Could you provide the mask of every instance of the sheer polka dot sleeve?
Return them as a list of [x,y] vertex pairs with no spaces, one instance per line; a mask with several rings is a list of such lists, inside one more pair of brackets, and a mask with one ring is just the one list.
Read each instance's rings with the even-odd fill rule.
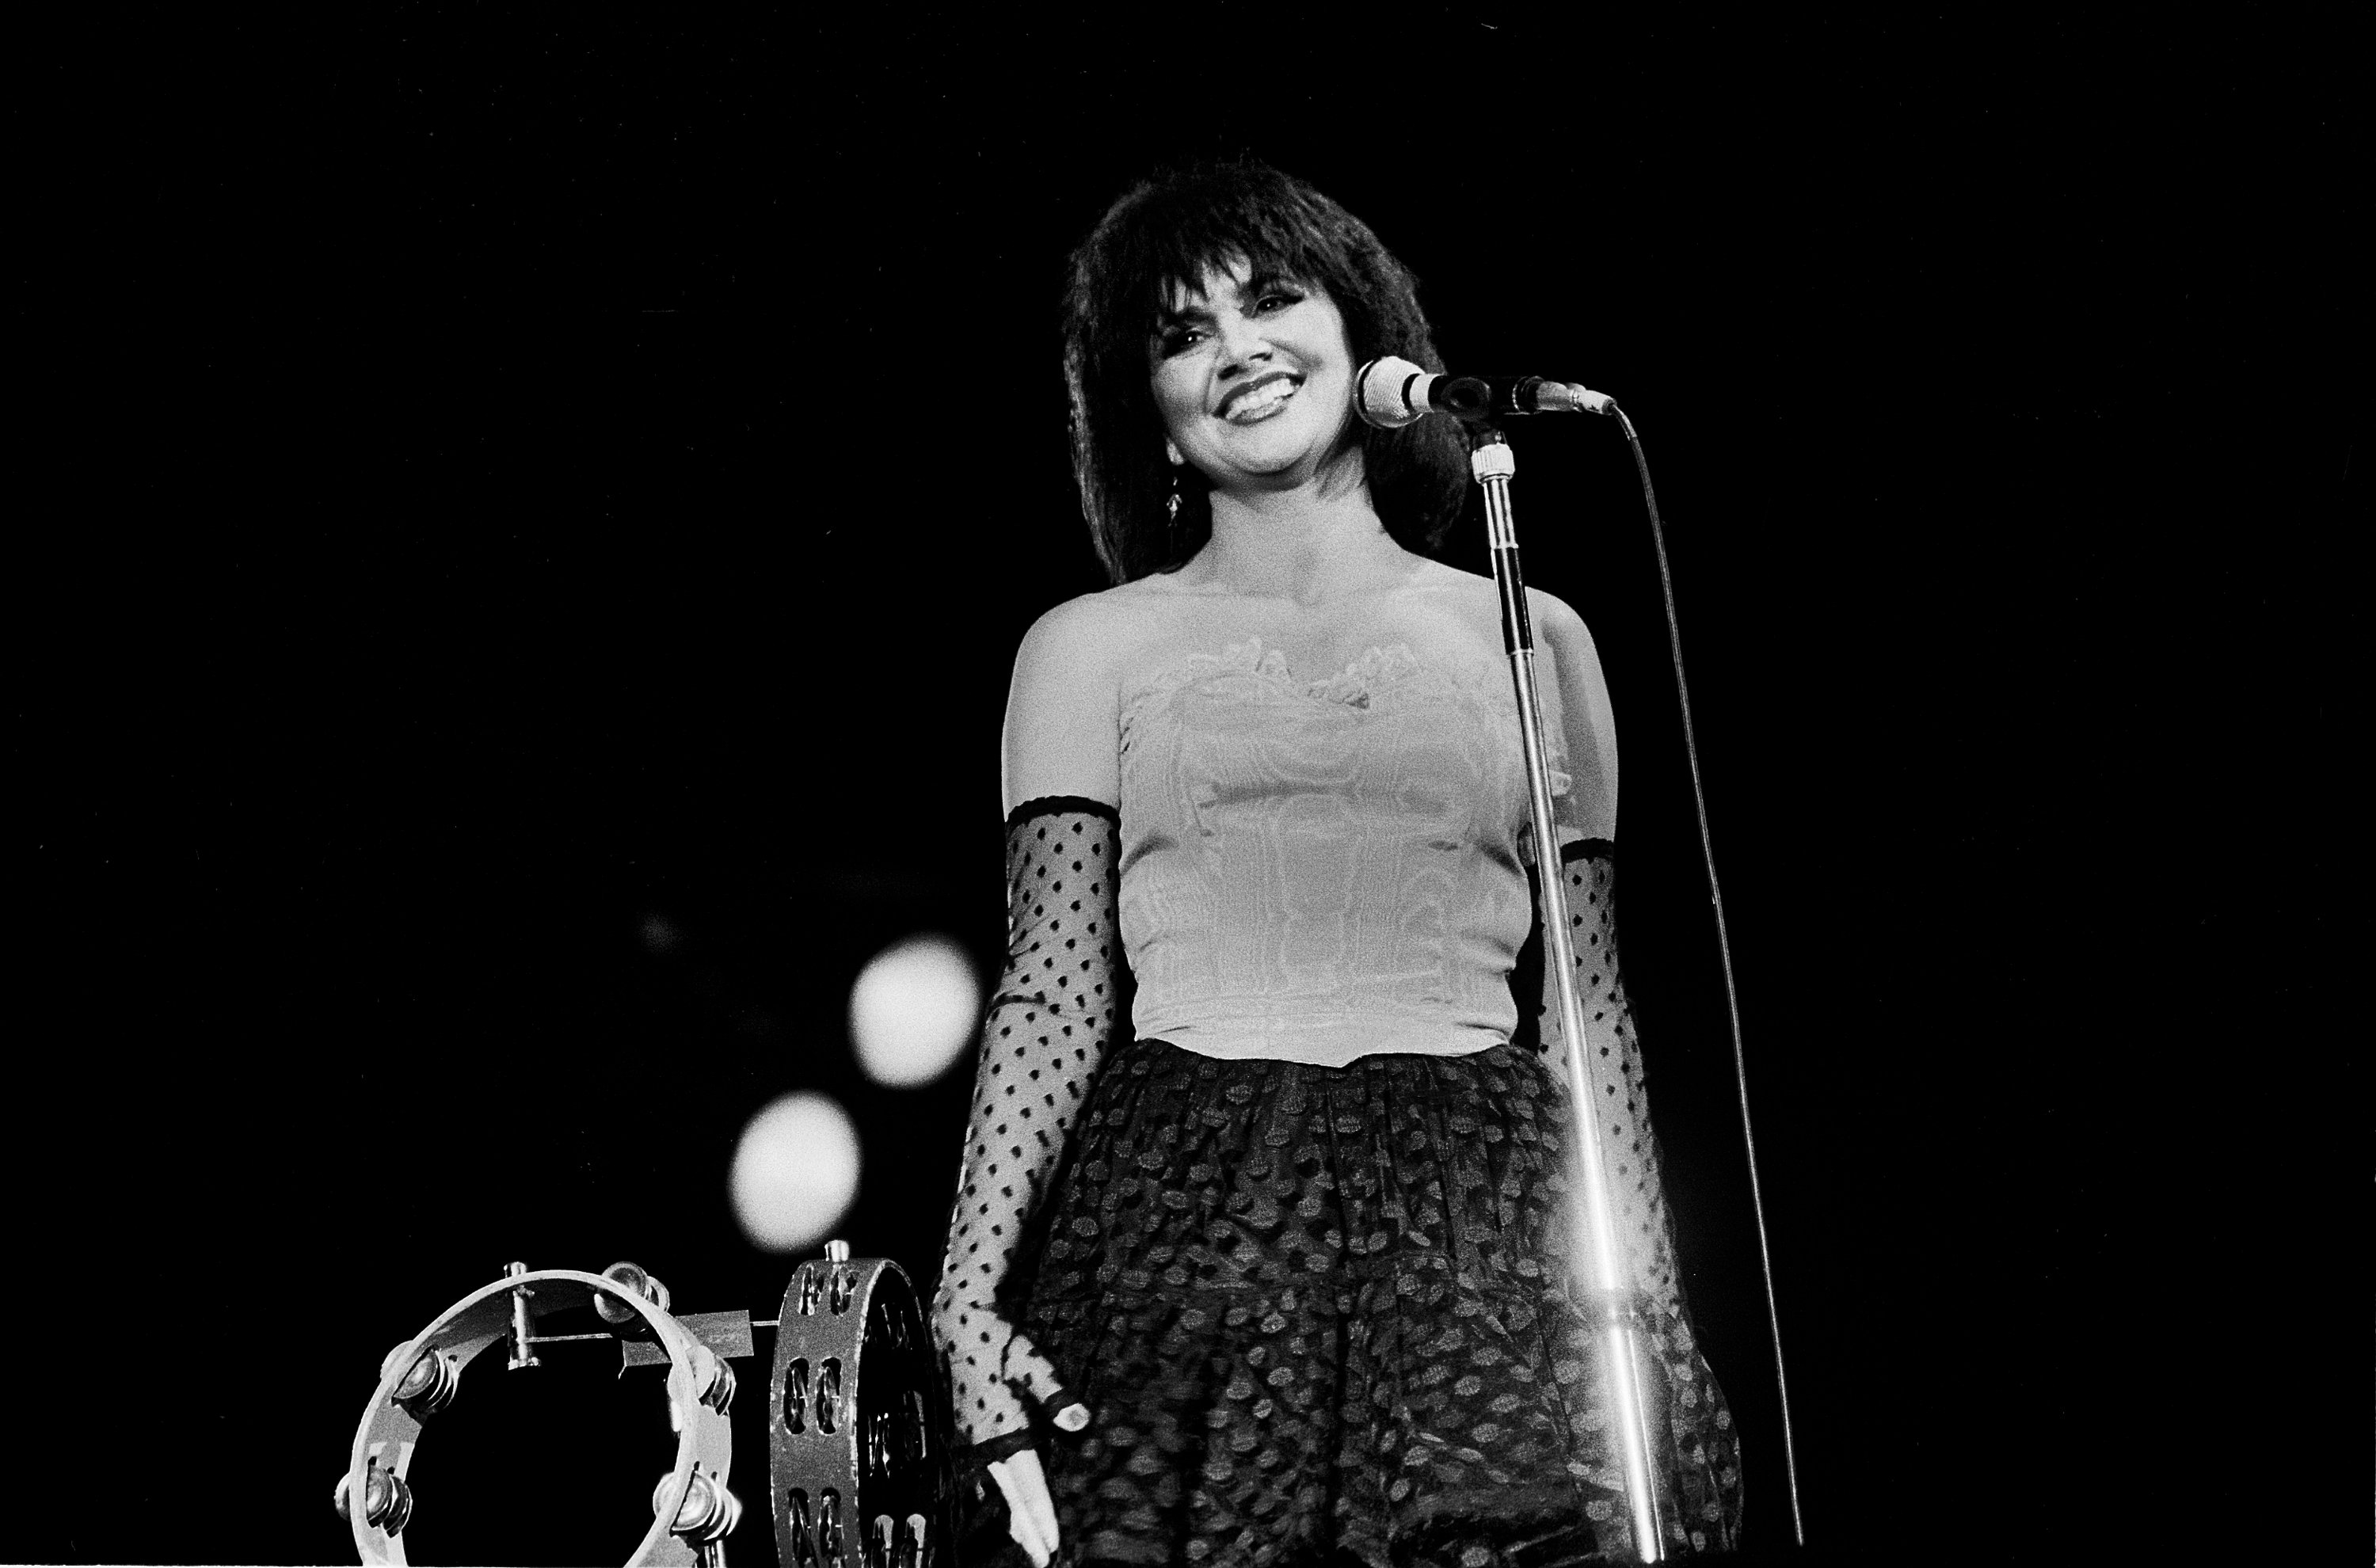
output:
[[[1564,846],[1562,864],[1586,1038],[1586,1058],[1598,1101],[1598,1126],[1616,1227],[1640,1298],[1661,1320],[1679,1319],[1681,1310],[1669,1211],[1664,1202],[1658,1153],[1649,1117],[1641,1050],[1620,974],[1614,907],[1614,848],[1607,839],[1586,839]],[[1547,961],[1542,992],[1541,1036],[1547,1050],[1563,1051],[1557,997]]]
[[958,1438],[984,1460],[1029,1445],[1032,1408],[1050,1410],[1068,1429],[1076,1422],[1052,1370],[997,1304],[1028,1221],[1045,1197],[1116,1022],[1119,824],[1113,808],[1082,799],[1031,802],[1013,814],[1008,826],[1009,946],[1005,968],[985,1023],[958,1191],[932,1325],[946,1364]]

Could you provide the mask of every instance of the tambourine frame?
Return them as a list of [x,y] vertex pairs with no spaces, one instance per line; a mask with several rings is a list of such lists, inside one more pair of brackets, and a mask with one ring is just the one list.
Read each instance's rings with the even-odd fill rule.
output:
[[[954,1480],[945,1403],[920,1300],[905,1272],[894,1260],[832,1256],[802,1264],[789,1283],[779,1312],[768,1403],[771,1485],[769,1509],[781,1568],[945,1568],[954,1562]],[[817,1422],[824,1366],[838,1361],[839,1396],[831,1431]],[[828,1489],[836,1495],[836,1527],[828,1539],[822,1501]],[[805,1526],[795,1516],[800,1503],[807,1508]]]
[[604,1295],[624,1305],[639,1317],[669,1357],[666,1395],[678,1439],[673,1467],[656,1500],[654,1521],[624,1568],[667,1568],[696,1562],[697,1548],[671,1530],[696,1470],[723,1491],[731,1467],[731,1427],[727,1416],[704,1402],[693,1368],[699,1338],[671,1315],[616,1280],[576,1270],[547,1270],[512,1275],[466,1296],[389,1357],[354,1439],[345,1482],[350,1524],[361,1564],[410,1568],[402,1540],[368,1520],[363,1503],[370,1469],[379,1465],[405,1477],[423,1424],[393,1396],[424,1348],[434,1346],[455,1375],[513,1330],[515,1292],[527,1289],[529,1317],[589,1305]]

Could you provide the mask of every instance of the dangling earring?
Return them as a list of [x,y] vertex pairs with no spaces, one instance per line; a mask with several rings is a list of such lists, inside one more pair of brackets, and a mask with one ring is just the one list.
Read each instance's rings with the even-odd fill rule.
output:
[[1183,531],[1180,517],[1182,502],[1181,475],[1184,465],[1184,458],[1175,444],[1167,439],[1164,454],[1170,469],[1169,495],[1167,500],[1168,529],[1170,545],[1175,552],[1182,547]]

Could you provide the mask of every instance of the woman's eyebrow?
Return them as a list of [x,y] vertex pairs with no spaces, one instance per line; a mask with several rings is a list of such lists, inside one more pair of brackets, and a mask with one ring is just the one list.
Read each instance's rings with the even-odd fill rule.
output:
[[1158,329],[1175,325],[1209,323],[1213,319],[1211,311],[1206,306],[1182,300],[1180,303],[1160,309],[1156,317]]
[[[1256,302],[1265,294],[1282,287],[1301,290],[1308,287],[1284,272],[1262,271],[1252,274],[1235,287],[1234,293],[1241,308]],[[1212,313],[1208,306],[1183,300],[1179,303],[1160,309],[1156,316],[1158,329],[1180,324],[1205,324],[1212,321]]]

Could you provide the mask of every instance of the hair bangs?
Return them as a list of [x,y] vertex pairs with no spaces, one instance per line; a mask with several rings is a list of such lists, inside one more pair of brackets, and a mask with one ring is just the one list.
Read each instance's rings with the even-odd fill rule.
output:
[[1224,166],[1180,180],[1132,213],[1135,252],[1122,270],[1136,275],[1144,320],[1153,325],[1184,298],[1204,293],[1208,277],[1245,268],[1253,278],[1275,278],[1320,287],[1334,295],[1348,291],[1352,271],[1341,244],[1331,245],[1324,216],[1298,198],[1289,182],[1274,171]]

